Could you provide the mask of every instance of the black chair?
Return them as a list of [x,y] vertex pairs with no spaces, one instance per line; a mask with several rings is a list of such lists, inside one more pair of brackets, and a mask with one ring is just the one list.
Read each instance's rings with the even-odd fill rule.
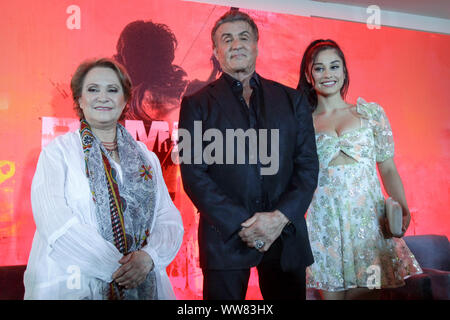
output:
[[409,236],[404,238],[407,245],[415,256],[423,270],[425,275],[429,276],[431,283],[431,288],[432,298],[435,300],[450,300],[450,244],[447,237],[442,235],[421,235],[417,236]]
[[405,286],[399,288],[382,290],[382,299],[395,300],[450,300],[450,245],[446,236],[438,235],[419,235],[417,236],[407,236],[403,238],[423,270],[423,274],[413,276],[405,280]]

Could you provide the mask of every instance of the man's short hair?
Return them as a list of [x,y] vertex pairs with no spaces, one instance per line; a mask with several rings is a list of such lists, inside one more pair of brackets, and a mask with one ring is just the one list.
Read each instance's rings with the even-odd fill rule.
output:
[[257,42],[259,39],[259,35],[258,28],[253,19],[247,14],[243,12],[236,10],[230,10],[217,20],[211,32],[211,36],[213,47],[214,49],[216,46],[215,39],[214,39],[217,29],[223,24],[228,22],[243,21],[247,22],[251,27],[254,34],[255,34]]

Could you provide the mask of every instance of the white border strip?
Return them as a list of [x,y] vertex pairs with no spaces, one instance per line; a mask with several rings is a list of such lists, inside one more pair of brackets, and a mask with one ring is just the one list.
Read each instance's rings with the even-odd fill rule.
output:
[[[355,22],[366,23],[367,19],[369,15],[364,7],[322,2],[307,0],[182,0],[189,2],[194,2],[236,7],[257,10],[298,15],[310,17],[317,17],[334,19]],[[446,19],[384,10],[380,7],[381,11],[380,22],[381,26],[393,27],[414,30],[444,34],[450,34],[450,20]],[[374,4],[376,4],[376,0],[373,0]]]

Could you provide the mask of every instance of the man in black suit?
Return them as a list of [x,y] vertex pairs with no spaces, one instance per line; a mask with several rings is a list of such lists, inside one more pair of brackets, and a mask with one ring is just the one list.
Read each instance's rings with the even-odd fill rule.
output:
[[307,99],[295,90],[278,83],[264,79],[255,72],[255,65],[258,52],[258,27],[247,14],[237,11],[229,11],[217,21],[212,31],[213,51],[223,71],[222,76],[193,95],[184,97],[181,105],[179,123],[181,171],[184,189],[200,213],[199,232],[200,265],[204,275],[203,299],[244,300],[246,294],[251,267],[257,266],[261,291],[264,299],[305,299],[305,268],[313,262],[304,215],[310,203],[317,184],[318,162],[312,118]]

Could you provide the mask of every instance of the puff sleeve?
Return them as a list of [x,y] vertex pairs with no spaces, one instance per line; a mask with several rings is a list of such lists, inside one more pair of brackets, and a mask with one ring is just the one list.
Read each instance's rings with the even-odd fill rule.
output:
[[392,130],[388,119],[385,112],[382,107],[378,104],[373,102],[368,103],[361,98],[359,98],[358,101],[359,110],[364,116],[368,120],[369,124],[372,129],[374,138],[375,148],[375,154],[376,162],[382,162],[386,160],[394,157],[394,143]]
[[373,129],[375,144],[376,162],[382,162],[390,158],[394,157],[394,143],[392,130],[388,119],[382,107],[375,103],[375,115],[373,123]]

